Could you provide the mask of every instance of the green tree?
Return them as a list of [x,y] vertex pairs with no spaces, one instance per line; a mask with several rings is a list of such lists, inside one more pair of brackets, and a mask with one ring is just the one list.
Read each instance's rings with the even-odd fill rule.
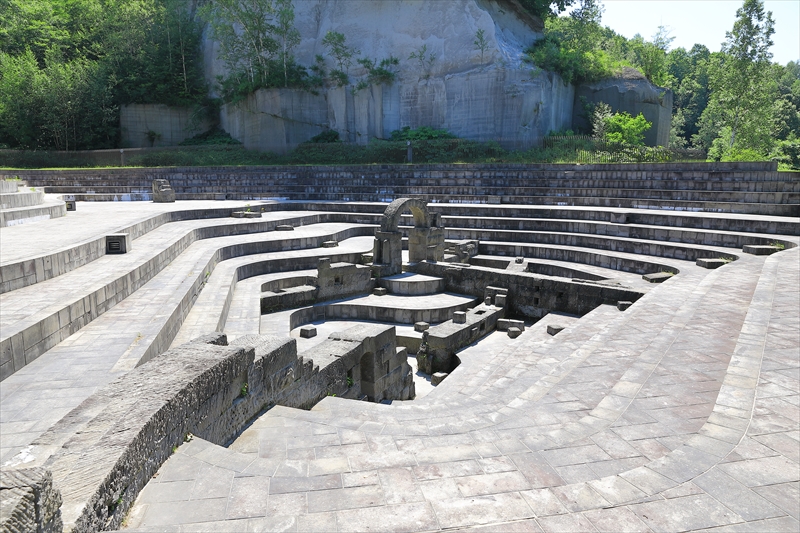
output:
[[764,153],[768,152],[772,143],[769,122],[777,88],[774,78],[770,75],[772,54],[768,50],[773,44],[771,38],[774,32],[774,23],[771,12],[765,12],[762,0],[745,0],[743,6],[737,10],[737,18],[731,31],[726,33],[726,40],[723,44],[721,53],[712,58],[709,73],[709,81],[711,92],[709,103],[705,111],[699,136],[707,139],[713,135],[719,138],[726,127],[726,150],[749,148]]
[[652,127],[652,123],[647,121],[641,113],[634,117],[625,111],[620,113],[615,113],[605,119],[605,138],[608,142],[638,146],[644,145],[644,133]]
[[484,55],[488,48],[488,42],[485,37],[485,31],[482,29],[477,30],[473,44],[476,50],[480,51],[481,57],[481,63],[485,62],[484,61]]
[[200,15],[209,25],[215,38],[220,46],[219,56],[225,64],[228,71],[227,86],[229,90],[244,90],[249,93],[256,88],[268,85],[274,58],[282,47],[273,35],[276,7],[273,0],[213,0],[200,8]]
[[343,33],[328,31],[322,41],[322,44],[328,49],[328,53],[332,56],[336,64],[336,68],[330,71],[331,78],[341,87],[349,84],[349,77],[348,72],[354,56],[360,53],[356,48],[346,46],[346,38]]
[[275,32],[280,42],[281,46],[280,55],[284,73],[284,86],[288,88],[288,67],[293,61],[291,51],[300,43],[300,36],[299,32],[294,26],[295,15],[292,0],[276,0],[276,19]]

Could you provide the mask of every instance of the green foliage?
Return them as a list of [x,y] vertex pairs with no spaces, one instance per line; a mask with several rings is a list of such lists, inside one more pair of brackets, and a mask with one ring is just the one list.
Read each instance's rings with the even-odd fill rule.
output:
[[409,55],[409,60],[416,60],[420,74],[420,78],[427,79],[430,77],[430,73],[435,57],[432,52],[427,54],[427,45],[424,45]]
[[328,129],[314,136],[305,142],[317,144],[322,143],[336,143],[341,142],[339,132],[335,130]]
[[482,28],[476,31],[475,39],[473,42],[475,49],[479,51],[481,55],[481,63],[485,62],[484,61],[484,56],[488,49],[489,44],[485,37],[485,32]]
[[399,63],[399,59],[393,56],[383,59],[379,62],[373,59],[364,57],[356,60],[366,71],[367,75],[354,88],[354,92],[364,89],[372,85],[379,85],[383,84],[390,85],[395,81],[397,75],[395,69]]
[[[707,143],[712,138],[710,156],[728,157],[751,150],[763,155],[769,152],[774,141],[770,118],[774,115],[773,108],[778,95],[777,84],[773,74],[769,49],[773,43],[771,37],[774,32],[774,23],[770,12],[765,12],[762,0],[745,0],[743,6],[737,10],[737,18],[731,32],[727,32],[721,53],[712,55],[709,67],[709,84],[711,91],[708,105],[701,118],[701,127],[697,137],[700,142]],[[728,147],[720,146],[724,141]]]
[[800,170],[800,140],[796,139],[791,139],[787,140],[781,140],[776,143],[772,153],[770,155],[770,160],[777,160],[781,166],[791,169]]
[[258,89],[277,87],[293,87],[309,89],[319,85],[321,81],[309,75],[305,67],[297,64],[291,53],[301,38],[294,26],[294,10],[291,0],[212,0],[200,8],[199,14],[209,25],[220,46],[219,56],[226,66],[229,75],[218,80],[223,99],[228,102],[239,101]]
[[543,19],[555,16],[560,13],[565,11],[569,6],[573,4],[576,0],[559,0],[555,1],[547,0],[519,0],[521,6],[530,13]]
[[414,141],[421,140],[446,139],[455,139],[457,137],[445,129],[435,129],[427,126],[423,126],[412,130],[408,125],[398,130],[391,131],[390,137],[392,141],[406,141],[410,140]]
[[114,146],[118,130],[117,113],[110,91],[98,73],[99,64],[79,58],[65,63],[55,49],[47,53],[44,68],[40,67],[32,51],[28,50],[17,57],[0,52],[0,142],[16,147],[31,149],[42,149],[71,150]]
[[330,71],[330,77],[337,86],[341,87],[349,84],[349,77],[348,72],[352,64],[352,58],[360,53],[356,48],[346,46],[346,38],[343,33],[328,31],[322,41],[323,46],[327,48],[330,55],[336,63],[336,68]]
[[582,0],[580,8],[573,11],[569,16],[548,18],[545,22],[544,37],[536,42],[526,50],[529,60],[542,69],[557,72],[565,82],[577,84],[594,82],[611,76],[628,64],[623,58],[621,48],[624,44],[624,39],[607,28],[601,27],[602,6],[597,2],[590,0]]
[[641,113],[635,117],[626,112],[616,113],[605,119],[605,140],[612,143],[625,144],[635,146],[644,146],[644,132],[651,128],[652,123],[647,121]]
[[230,134],[223,130],[218,128],[213,128],[205,132],[181,141],[180,146],[196,146],[219,145],[238,145],[243,144],[229,135]]
[[189,106],[201,100],[206,92],[199,52],[201,29],[191,16],[188,0],[0,0],[0,144],[21,148],[73,150],[116,146],[118,139],[119,105],[133,103],[158,103]]

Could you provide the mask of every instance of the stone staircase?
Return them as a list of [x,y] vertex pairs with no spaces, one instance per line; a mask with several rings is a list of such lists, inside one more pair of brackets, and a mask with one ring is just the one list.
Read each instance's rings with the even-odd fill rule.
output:
[[61,217],[66,215],[66,206],[64,202],[46,199],[43,188],[29,187],[19,180],[0,180],[0,227],[4,227]]

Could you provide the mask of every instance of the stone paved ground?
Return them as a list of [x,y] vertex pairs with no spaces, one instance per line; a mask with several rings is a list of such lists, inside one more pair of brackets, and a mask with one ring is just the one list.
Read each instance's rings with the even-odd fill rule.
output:
[[552,339],[534,326],[514,341],[479,343],[445,382],[422,399],[385,406],[328,397],[309,412],[277,407],[263,416],[226,449],[197,439],[180,448],[142,493],[127,523],[142,530],[197,531],[422,531],[476,529],[484,531],[797,531],[800,526],[800,366],[799,249],[766,258],[748,257],[711,273],[690,270],[650,292],[625,313],[603,305]]

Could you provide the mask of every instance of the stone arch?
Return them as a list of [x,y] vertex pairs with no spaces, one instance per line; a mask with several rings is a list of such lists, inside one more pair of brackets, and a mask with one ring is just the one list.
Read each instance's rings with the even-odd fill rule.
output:
[[430,227],[430,216],[428,211],[426,201],[414,198],[400,198],[391,202],[382,216],[381,227],[381,232],[397,232],[402,214],[408,210],[410,210],[414,218],[414,225],[418,228],[426,228]]

